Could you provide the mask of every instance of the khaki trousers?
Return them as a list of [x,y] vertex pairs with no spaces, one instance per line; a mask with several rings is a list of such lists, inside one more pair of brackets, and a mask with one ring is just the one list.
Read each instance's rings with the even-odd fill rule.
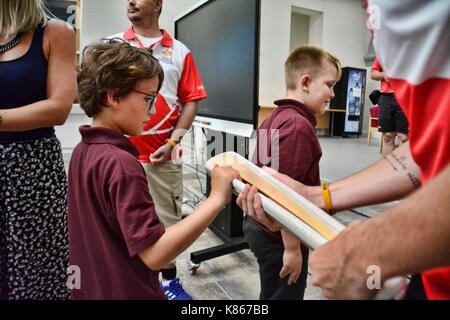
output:
[[169,161],[161,165],[154,166],[150,163],[142,163],[146,174],[149,190],[155,204],[156,212],[161,222],[167,227],[175,224],[181,220],[183,195],[183,172],[181,163],[174,163],[173,161]]

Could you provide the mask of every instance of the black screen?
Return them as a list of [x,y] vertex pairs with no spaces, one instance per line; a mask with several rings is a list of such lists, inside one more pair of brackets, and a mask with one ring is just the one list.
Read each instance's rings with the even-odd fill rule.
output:
[[254,124],[257,122],[256,115],[258,107],[259,18],[260,10],[259,0],[213,0],[206,3],[175,22],[176,38],[185,44],[191,51],[198,69],[208,97],[199,103],[198,115],[203,116]]

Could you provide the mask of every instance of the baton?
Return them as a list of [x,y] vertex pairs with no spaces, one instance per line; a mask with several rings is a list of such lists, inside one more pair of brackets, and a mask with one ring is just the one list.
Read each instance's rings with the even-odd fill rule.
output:
[[[214,157],[208,160],[205,166],[210,173],[215,165],[224,166],[231,166],[240,173],[242,179],[257,187],[261,198],[262,207],[267,214],[295,236],[303,243],[313,250],[324,244],[345,229],[344,225],[293,190],[283,183],[240,155],[234,152],[225,152]],[[379,300],[390,299],[401,299],[405,294],[408,282],[406,277],[399,276],[389,279],[383,283],[383,287],[374,298]],[[238,195],[244,190],[245,184],[235,178],[232,183],[233,187],[233,193]]]

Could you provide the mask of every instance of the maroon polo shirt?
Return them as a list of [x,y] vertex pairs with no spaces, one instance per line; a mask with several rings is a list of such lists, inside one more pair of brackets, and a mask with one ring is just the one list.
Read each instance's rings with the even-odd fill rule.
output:
[[144,170],[137,160],[139,151],[126,137],[110,129],[86,126],[81,126],[80,131],[83,140],[76,146],[71,159],[68,178],[68,209],[70,264],[80,267],[80,289],[72,289],[72,299],[167,299],[159,286],[158,272],[149,269],[137,254],[154,244],[165,232],[164,226],[157,217],[152,199],[149,193]]
[[[254,155],[253,162],[260,167],[264,165],[271,167],[284,174],[308,186],[316,186],[320,184],[319,162],[323,153],[315,130],[316,123],[316,119],[313,113],[297,100],[287,99],[283,99],[273,102],[278,106],[268,118],[262,123],[257,132],[257,148]],[[282,243],[281,232],[274,233],[270,231],[265,227],[257,223],[262,228],[278,241]],[[276,149],[277,134],[272,130],[277,130],[278,134],[278,152]],[[275,157],[278,155],[278,161],[271,157]]]

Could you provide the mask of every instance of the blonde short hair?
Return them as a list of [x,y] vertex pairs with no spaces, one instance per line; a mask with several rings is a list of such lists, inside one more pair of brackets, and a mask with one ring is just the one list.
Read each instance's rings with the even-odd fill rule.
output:
[[338,81],[342,74],[341,62],[333,55],[318,46],[301,46],[291,52],[285,63],[285,74],[286,88],[289,90],[295,90],[301,77],[308,74],[313,79],[319,76],[324,61],[327,61],[335,65],[338,73]]
[[9,37],[23,31],[25,33],[34,30],[41,22],[46,25],[48,16],[46,12],[45,6],[42,0],[0,0],[0,29],[6,28],[6,37]]
[[138,81],[145,79],[149,79],[157,76],[159,80],[158,91],[160,90],[164,79],[164,75],[163,70],[157,59],[153,57],[150,51],[146,49],[134,47],[118,38],[114,38],[103,42],[96,43],[86,47],[83,51],[83,57],[82,62],[78,70],[77,80],[78,86],[78,94],[80,105],[88,117],[92,117],[101,111],[103,107],[105,98],[108,91],[115,90],[115,97],[120,97],[125,96],[133,91]]

